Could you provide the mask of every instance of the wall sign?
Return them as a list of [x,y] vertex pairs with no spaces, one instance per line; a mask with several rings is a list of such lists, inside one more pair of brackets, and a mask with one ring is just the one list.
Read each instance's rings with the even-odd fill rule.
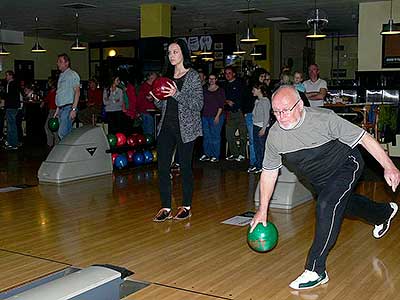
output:
[[382,38],[382,68],[399,68],[400,66],[400,35],[383,35]]

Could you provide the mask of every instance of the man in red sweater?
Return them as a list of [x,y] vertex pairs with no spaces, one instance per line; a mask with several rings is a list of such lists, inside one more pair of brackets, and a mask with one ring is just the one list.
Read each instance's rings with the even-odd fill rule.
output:
[[153,82],[158,76],[158,74],[154,72],[149,72],[146,77],[146,81],[140,86],[139,93],[137,100],[137,112],[141,115],[143,122],[143,134],[149,134],[154,135],[154,119],[152,115],[149,111],[151,110],[155,110],[155,106],[153,103],[153,97],[148,93],[151,91]]

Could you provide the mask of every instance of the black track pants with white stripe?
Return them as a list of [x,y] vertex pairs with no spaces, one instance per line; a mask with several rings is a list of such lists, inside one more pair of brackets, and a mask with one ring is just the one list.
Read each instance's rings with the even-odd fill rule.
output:
[[318,191],[318,195],[316,209],[316,225],[314,239],[313,243],[310,249],[305,268],[320,274],[326,270],[326,261],[328,253],[335,243],[337,239],[344,216],[345,217],[359,218],[370,224],[380,224],[387,220],[390,215],[391,211],[390,205],[386,203],[377,203],[363,196],[352,193],[362,172],[363,166],[363,161],[361,155],[357,150],[347,157],[347,161],[330,177],[328,182]]

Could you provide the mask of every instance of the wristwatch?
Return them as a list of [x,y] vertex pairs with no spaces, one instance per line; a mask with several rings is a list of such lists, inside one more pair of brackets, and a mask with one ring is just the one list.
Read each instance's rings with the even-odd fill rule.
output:
[[77,107],[73,107],[72,110],[73,111],[77,112],[78,111]]

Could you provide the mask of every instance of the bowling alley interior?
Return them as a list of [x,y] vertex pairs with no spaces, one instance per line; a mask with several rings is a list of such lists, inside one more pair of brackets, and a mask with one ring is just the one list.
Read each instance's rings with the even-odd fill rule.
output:
[[[400,166],[400,0],[277,1],[245,0],[198,1],[178,0],[141,1],[69,0],[20,1],[0,0],[0,229],[0,299],[47,300],[75,299],[98,300],[184,300],[301,300],[400,299],[400,218],[396,214],[400,198],[386,167],[389,160],[397,173]],[[326,261],[326,278],[307,289],[288,286],[303,272],[317,229],[318,192],[307,177],[291,168],[284,156],[269,196],[265,182],[272,180],[266,166],[273,143],[270,133],[276,128],[289,131],[302,125],[285,130],[280,120],[299,111],[307,118],[308,110],[333,111],[335,120],[373,138],[370,146],[361,143],[353,147],[360,151],[365,166],[352,191],[394,209],[380,229],[385,231],[377,236],[377,226],[356,218],[344,218]],[[283,110],[274,106],[281,90],[288,87],[300,97],[297,102]],[[268,197],[267,226],[260,224],[249,234],[256,213],[263,210]],[[320,164],[316,173],[327,167]]]

